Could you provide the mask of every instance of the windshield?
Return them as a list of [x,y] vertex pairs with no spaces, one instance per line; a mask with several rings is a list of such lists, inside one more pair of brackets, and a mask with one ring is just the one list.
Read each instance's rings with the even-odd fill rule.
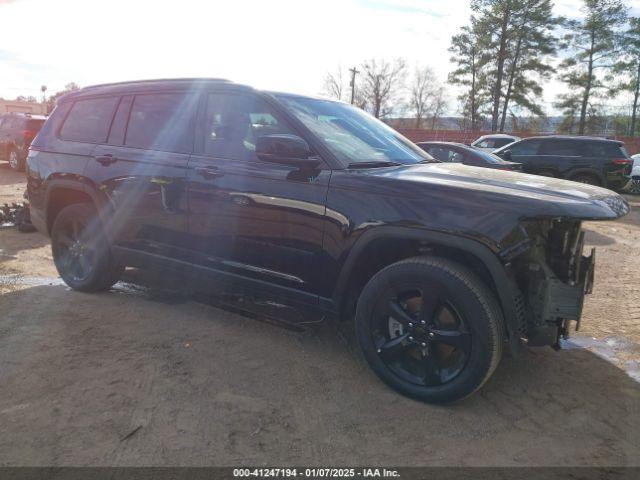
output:
[[323,140],[325,144],[338,159],[346,165],[363,162],[391,162],[403,164],[412,164],[435,160],[410,141],[388,126],[360,109],[347,104],[324,100],[282,95],[279,98],[299,120],[317,136]]

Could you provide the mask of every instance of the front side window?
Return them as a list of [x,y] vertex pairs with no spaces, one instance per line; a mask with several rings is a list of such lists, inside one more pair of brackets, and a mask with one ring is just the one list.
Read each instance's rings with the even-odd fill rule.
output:
[[507,138],[500,138],[494,140],[494,148],[498,148],[502,147],[511,143],[513,143],[513,139]]
[[197,95],[180,93],[158,93],[150,94],[136,95],[131,108],[125,139],[125,145],[130,147],[180,153],[191,153],[193,143],[193,120],[197,104]]
[[346,165],[362,162],[392,162],[406,164],[412,164],[434,160],[419,147],[385,124],[360,109],[340,102],[285,95],[277,96],[299,120],[316,135],[339,160]]
[[118,97],[107,97],[105,98],[99,98],[79,100],[75,102],[63,124],[60,133],[62,139],[67,140],[91,143],[105,142],[116,105],[118,101]]
[[212,93],[208,95],[204,123],[205,134],[204,145],[204,153],[218,157],[239,160],[257,160],[255,148],[257,137],[273,134],[296,134],[264,100],[252,95],[245,95],[218,93]]
[[521,156],[530,155],[537,155],[539,151],[541,141],[533,140],[527,141],[525,140],[512,145],[508,149],[512,155],[523,155]]

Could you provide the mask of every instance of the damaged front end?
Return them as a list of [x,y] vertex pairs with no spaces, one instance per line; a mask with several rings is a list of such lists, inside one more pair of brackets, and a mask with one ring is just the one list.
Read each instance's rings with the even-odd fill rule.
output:
[[576,331],[579,328],[585,294],[592,293],[594,279],[595,257],[595,248],[585,251],[585,234],[580,221],[561,219],[524,221],[519,228],[522,239],[519,251],[515,252],[510,261],[514,279],[522,295],[520,336],[531,346],[549,345],[559,349],[559,339],[568,337],[570,320],[576,321]]

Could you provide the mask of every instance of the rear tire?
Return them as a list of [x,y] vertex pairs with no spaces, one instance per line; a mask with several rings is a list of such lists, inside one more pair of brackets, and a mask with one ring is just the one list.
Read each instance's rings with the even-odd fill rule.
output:
[[59,273],[64,282],[75,290],[86,292],[96,292],[106,290],[118,281],[124,270],[124,266],[117,263],[112,256],[109,244],[103,232],[100,220],[92,205],[84,203],[70,205],[61,210],[55,219],[51,233],[52,250],[54,262]]
[[592,175],[588,174],[579,174],[570,178],[572,181],[585,184],[596,186],[601,186],[601,181],[600,183],[599,179]]
[[365,358],[378,377],[401,394],[430,403],[448,403],[469,396],[483,385],[495,370],[502,356],[504,324],[497,300],[483,282],[469,269],[446,259],[430,257],[414,257],[391,265],[378,272],[366,285],[358,301],[356,312],[356,335]]

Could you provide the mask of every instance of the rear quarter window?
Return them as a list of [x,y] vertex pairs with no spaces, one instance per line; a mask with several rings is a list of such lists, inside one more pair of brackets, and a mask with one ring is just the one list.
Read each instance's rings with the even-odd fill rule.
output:
[[77,100],[73,105],[60,130],[60,136],[63,140],[67,140],[91,143],[100,143],[106,141],[107,136],[117,102],[119,97],[109,97],[107,98],[101,98]]
[[610,158],[627,158],[627,154],[623,147],[617,144],[608,142],[591,142],[586,148],[587,156]]

